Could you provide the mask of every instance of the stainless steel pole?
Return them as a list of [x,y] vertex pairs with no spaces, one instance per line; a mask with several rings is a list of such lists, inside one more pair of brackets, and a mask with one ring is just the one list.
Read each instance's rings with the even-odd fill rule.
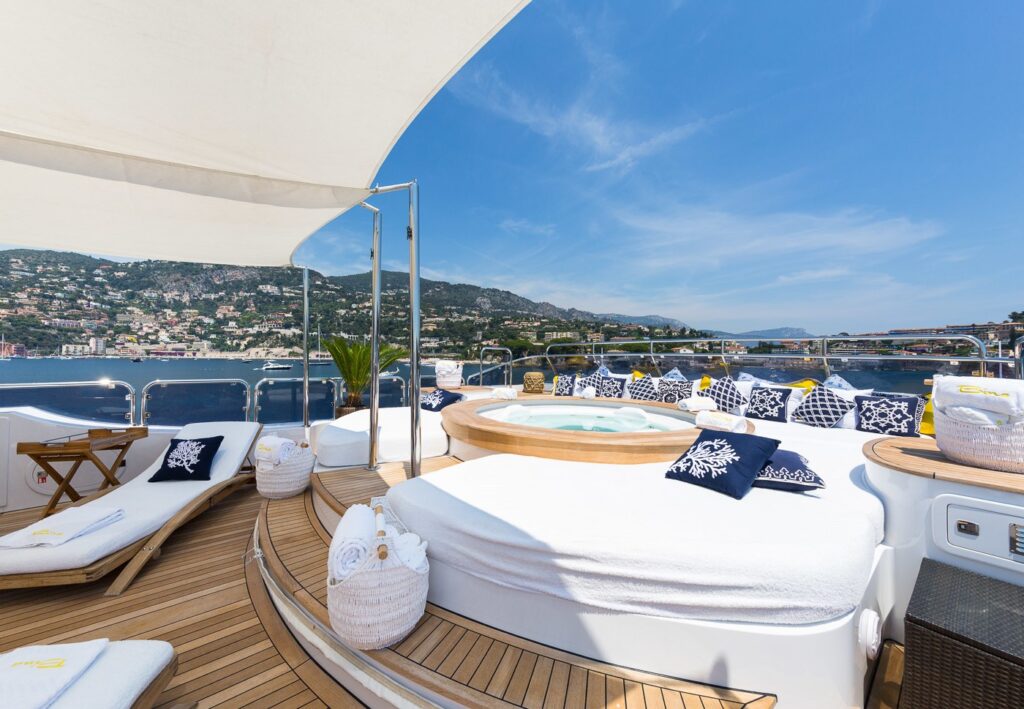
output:
[[410,428],[411,438],[410,473],[412,477],[420,476],[421,451],[420,404],[420,297],[419,258],[419,206],[418,183],[414,180],[409,185],[409,218],[407,232],[409,244],[410,348]]
[[304,266],[303,271],[303,337],[302,341],[303,351],[303,424],[306,429],[310,426],[309,405],[309,326],[310,318],[309,295],[309,271]]
[[363,202],[361,206],[373,212],[373,226],[371,256],[371,281],[372,303],[371,328],[371,378],[370,393],[368,470],[378,470],[379,432],[380,362],[380,320],[381,298],[381,210]]

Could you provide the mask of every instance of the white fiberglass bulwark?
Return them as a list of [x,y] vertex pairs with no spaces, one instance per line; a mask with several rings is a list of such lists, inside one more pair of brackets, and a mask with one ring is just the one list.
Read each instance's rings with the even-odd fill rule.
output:
[[0,242],[118,256],[251,265],[286,265],[299,244],[320,226],[364,199],[379,167],[403,131],[444,83],[526,4],[526,0],[306,0],[297,3],[280,0],[38,0],[5,6],[0,32],[0,140]]

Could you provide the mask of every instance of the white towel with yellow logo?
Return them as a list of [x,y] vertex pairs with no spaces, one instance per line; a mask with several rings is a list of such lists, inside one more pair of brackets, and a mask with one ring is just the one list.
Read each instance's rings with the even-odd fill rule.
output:
[[65,543],[73,539],[87,535],[117,522],[124,517],[124,509],[90,503],[79,507],[68,508],[56,514],[43,519],[29,526],[0,538],[0,548],[54,547]]
[[262,472],[268,472],[278,465],[288,460],[297,450],[297,443],[291,439],[275,436],[263,436],[258,440],[255,451],[256,468]]
[[937,375],[934,379],[933,403],[936,408],[944,412],[951,407],[964,407],[1001,414],[1013,418],[1024,417],[1024,381],[1013,379],[1001,379],[977,377],[958,377]]
[[64,644],[29,646],[16,649],[0,656],[0,697],[6,709],[38,709],[48,707],[92,665],[109,644],[107,638],[84,642]]

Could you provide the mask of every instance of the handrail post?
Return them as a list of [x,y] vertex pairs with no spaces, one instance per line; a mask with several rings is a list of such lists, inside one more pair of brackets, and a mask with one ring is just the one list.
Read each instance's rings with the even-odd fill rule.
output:
[[379,432],[378,428],[380,388],[380,320],[381,298],[381,215],[380,210],[364,202],[360,205],[372,212],[371,281],[372,303],[371,326],[371,370],[370,393],[369,428],[368,470],[378,470]]
[[414,478],[420,476],[421,460],[420,394],[421,389],[420,376],[420,308],[419,223],[419,195],[417,181],[411,181],[408,187],[408,223],[407,234],[409,250],[410,343],[410,433],[411,437],[410,454],[410,476]]
[[303,353],[303,426],[307,430],[310,426],[309,405],[309,331],[310,317],[309,294],[309,270],[305,266],[302,270],[303,300],[303,335],[302,339]]

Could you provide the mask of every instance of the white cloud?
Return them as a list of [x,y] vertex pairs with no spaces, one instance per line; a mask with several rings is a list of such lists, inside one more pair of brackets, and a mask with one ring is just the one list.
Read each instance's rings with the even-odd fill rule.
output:
[[529,234],[541,236],[553,236],[555,233],[555,225],[548,223],[537,223],[524,218],[506,218],[498,225],[501,230],[511,234]]

